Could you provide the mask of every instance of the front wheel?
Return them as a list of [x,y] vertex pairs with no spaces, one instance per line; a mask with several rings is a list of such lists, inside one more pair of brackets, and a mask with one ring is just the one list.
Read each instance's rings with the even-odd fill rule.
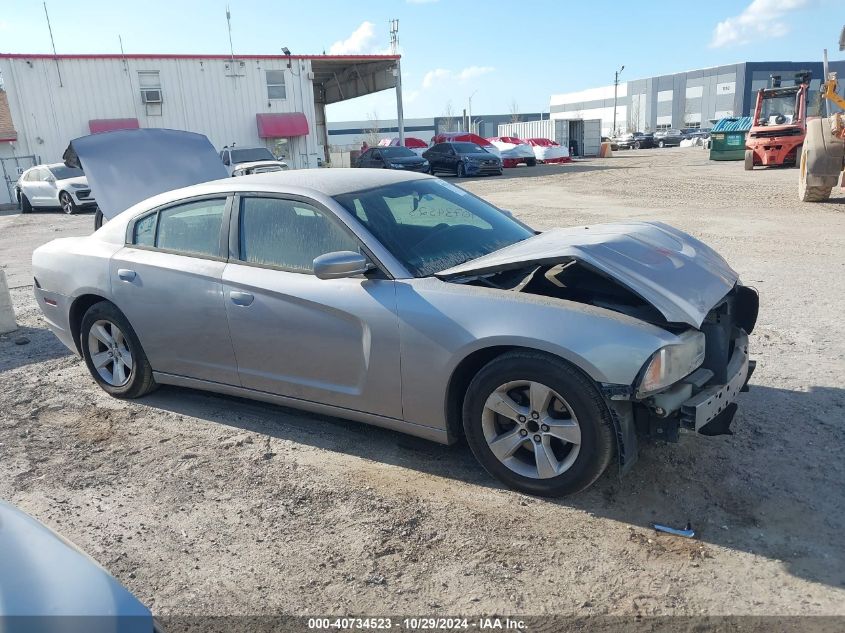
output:
[[59,197],[60,205],[62,209],[65,214],[70,215],[74,214],[77,210],[77,206],[73,200],[71,195],[66,192],[61,192]]
[[100,229],[104,223],[104,217],[102,211],[97,207],[94,217],[94,221],[95,231]]
[[610,463],[615,448],[611,414],[594,384],[569,364],[555,357],[536,352],[519,351],[505,354],[488,363],[471,381],[463,407],[463,426],[468,443],[474,455],[488,472],[509,487],[525,493],[551,497],[573,494],[586,488],[598,479]]
[[21,213],[30,213],[32,210],[32,206],[26,195],[21,192],[20,195],[20,203]]
[[466,175],[465,167],[463,163],[459,162],[457,166],[456,173],[457,177],[460,178],[464,178]]
[[744,157],[744,168],[747,172],[753,170],[754,166],[754,152],[751,150],[746,150]]
[[665,146],[665,142],[662,140],[661,139],[658,143],[658,147],[660,148],[664,148]]
[[90,307],[83,317],[80,330],[80,344],[85,362],[93,378],[102,389],[114,397],[125,399],[141,397],[154,390],[157,386],[153,378],[150,364],[132,327],[118,308],[109,302],[103,301]]

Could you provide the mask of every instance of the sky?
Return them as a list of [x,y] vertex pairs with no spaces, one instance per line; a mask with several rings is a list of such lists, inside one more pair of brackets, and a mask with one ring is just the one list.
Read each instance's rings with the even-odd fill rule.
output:
[[[845,0],[709,0],[705,3],[649,0],[596,0],[578,3],[561,0],[309,0],[134,0],[47,0],[57,53],[118,53],[120,35],[126,53],[228,54],[229,44],[225,13],[230,6],[234,54],[278,54],[285,45],[295,54],[368,54],[389,52],[389,20],[399,19],[405,118],[441,116],[449,110],[458,115],[471,101],[473,114],[548,111],[550,95],[612,84],[614,71],[623,65],[622,81],[742,61],[819,61],[826,46],[832,59],[843,59],[836,43],[845,18]],[[50,53],[51,47],[42,2],[33,0],[0,0],[0,53]],[[329,106],[326,111],[330,122],[396,117],[396,94],[391,90]]]

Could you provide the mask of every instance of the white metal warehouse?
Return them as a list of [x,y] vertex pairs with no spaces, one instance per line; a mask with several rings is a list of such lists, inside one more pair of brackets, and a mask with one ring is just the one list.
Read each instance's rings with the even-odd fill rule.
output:
[[205,134],[218,149],[233,143],[242,147],[266,146],[289,162],[292,168],[316,167],[319,160],[325,160],[328,147],[325,105],[395,87],[398,56],[190,55],[117,54],[78,55],[0,54],[0,74],[5,92],[0,99],[0,174],[6,182],[0,184],[0,203],[11,202],[11,187],[21,170],[38,163],[58,162],[71,139],[107,130],[145,127],[180,129]]

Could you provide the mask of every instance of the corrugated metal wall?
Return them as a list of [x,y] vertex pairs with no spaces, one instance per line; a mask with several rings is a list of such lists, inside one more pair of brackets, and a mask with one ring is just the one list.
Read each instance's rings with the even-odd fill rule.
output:
[[[235,60],[234,69],[230,59],[151,58],[104,58],[60,59],[61,86],[55,60],[47,58],[0,58],[0,71],[3,75],[13,120],[19,135],[16,154],[40,154],[45,162],[59,161],[70,139],[89,134],[89,119],[137,118],[141,127],[175,128],[204,133],[217,148],[233,142],[243,146],[264,145],[257,133],[255,113],[278,112],[303,112],[308,119],[310,135],[291,139],[289,160],[294,167],[317,166],[317,155],[322,156],[323,134],[316,117],[310,61],[294,59],[289,70],[284,59]],[[159,71],[163,102],[158,115],[141,102],[138,72]],[[286,99],[268,100],[265,70],[284,70]]]

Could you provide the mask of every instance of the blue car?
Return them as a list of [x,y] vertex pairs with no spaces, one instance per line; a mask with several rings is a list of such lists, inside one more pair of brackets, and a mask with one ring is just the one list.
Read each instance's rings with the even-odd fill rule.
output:
[[445,172],[454,174],[459,177],[481,175],[501,175],[503,166],[500,158],[472,142],[443,142],[434,145],[423,153],[423,157],[429,161],[429,173],[435,175],[439,172]]

